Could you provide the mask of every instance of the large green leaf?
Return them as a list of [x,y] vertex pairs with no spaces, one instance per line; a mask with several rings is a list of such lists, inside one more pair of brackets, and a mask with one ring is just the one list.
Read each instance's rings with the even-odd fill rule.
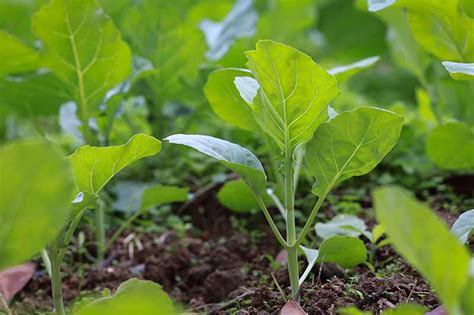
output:
[[236,77],[243,78],[251,78],[251,74],[249,70],[230,68],[215,71],[209,75],[208,80],[204,88],[205,94],[213,110],[220,118],[234,126],[250,131],[254,131],[257,124],[253,116],[252,110],[250,106],[241,96],[235,84]]
[[137,134],[130,139],[127,143],[118,146],[102,147],[95,147],[87,145],[78,148],[74,153],[69,156],[73,166],[73,171],[76,185],[79,192],[86,192],[97,195],[110,179],[121,170],[130,164],[140,159],[157,154],[161,149],[161,142],[155,138],[151,136],[143,134]]
[[117,290],[112,296],[101,298],[90,303],[79,309],[74,315],[119,315],[123,314],[132,315],[169,315],[178,314],[173,305],[172,301],[159,285],[151,281],[139,280],[134,278],[122,283]]
[[39,10],[33,18],[33,30],[43,42],[45,47],[44,57],[46,65],[69,85],[74,91],[74,96],[79,105],[81,120],[86,120],[102,101],[108,91],[127,78],[131,70],[131,53],[129,48],[122,40],[120,34],[115,27],[112,21],[104,12],[95,0],[53,0]]
[[312,191],[319,196],[339,182],[350,177],[364,175],[373,169],[388,153],[398,141],[403,124],[403,117],[385,110],[368,107],[361,107],[356,110],[342,113],[320,126],[307,146],[305,160],[307,166],[316,180]]
[[0,31],[0,78],[7,74],[17,73],[34,70],[39,67],[39,55],[37,51],[21,42],[21,41],[3,31]]
[[258,196],[264,191],[266,184],[266,176],[263,167],[257,157],[247,149],[231,142],[208,136],[198,135],[175,134],[164,139],[173,144],[179,144],[187,146],[216,159],[241,176],[246,183]]
[[0,221],[2,225],[0,229],[0,269],[26,261],[41,250],[51,240],[58,234],[65,224],[70,213],[70,203],[73,197],[74,187],[70,165],[61,152],[54,146],[49,143],[41,141],[26,141],[17,143],[8,144],[0,148],[0,171],[1,175],[0,194]]
[[73,99],[72,94],[59,78],[52,73],[40,70],[36,72],[20,76],[9,76],[4,78],[0,78],[0,105],[5,107],[11,112],[15,112],[27,116],[57,115],[61,104],[63,104]]
[[377,218],[386,228],[386,232],[390,238],[396,250],[428,280],[436,291],[448,311],[453,314],[461,314],[459,308],[463,290],[468,281],[469,255],[456,237],[450,232],[445,224],[427,207],[418,201],[407,191],[398,187],[385,187],[374,190],[373,195]]
[[462,9],[458,5],[458,1],[430,0],[369,0],[369,10],[374,11],[380,10],[392,5],[399,7],[406,8],[408,11],[410,26],[416,39],[425,49],[438,58],[442,60],[449,60],[463,62],[470,62],[474,61],[474,19],[466,15]]
[[256,50],[245,52],[249,60],[247,65],[252,71],[260,86],[259,92],[253,103],[256,120],[265,132],[269,134],[280,148],[293,148],[299,144],[310,139],[316,129],[327,117],[327,104],[338,94],[337,83],[335,79],[318,65],[307,55],[291,47],[268,40],[262,40],[257,43]]
[[438,167],[448,170],[474,170],[474,133],[468,125],[458,122],[454,122],[441,125],[432,130],[432,131],[428,138],[426,150],[429,157]]
[[319,254],[317,260],[324,263],[331,262],[335,263],[344,268],[352,268],[362,263],[366,262],[368,253],[364,243],[359,238],[347,236],[334,236],[324,241],[319,248]]

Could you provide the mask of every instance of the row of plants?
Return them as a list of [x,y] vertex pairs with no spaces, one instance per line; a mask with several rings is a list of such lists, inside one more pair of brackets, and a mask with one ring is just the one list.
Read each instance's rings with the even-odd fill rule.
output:
[[[93,218],[99,266],[117,237],[148,209],[168,203],[188,201],[190,195],[182,180],[159,180],[179,171],[181,178],[196,170],[190,161],[175,159],[185,151],[169,144],[183,145],[213,158],[241,178],[224,184],[218,195],[219,201],[239,212],[259,207],[286,255],[292,301],[298,301],[301,286],[317,263],[335,263],[348,270],[363,263],[374,270],[374,250],[389,243],[432,284],[449,315],[473,314],[472,296],[474,288],[473,261],[464,245],[474,225],[472,211],[465,212],[450,231],[429,209],[400,187],[374,188],[373,199],[379,225],[369,232],[363,221],[353,216],[339,215],[326,222],[316,222],[317,214],[330,192],[346,179],[370,173],[392,151],[384,162],[392,170],[401,166],[404,172],[429,176],[442,170],[472,173],[474,113],[468,95],[473,95],[474,26],[470,1],[357,1],[356,6],[363,11],[367,9],[388,26],[388,46],[395,62],[417,78],[417,109],[398,104],[383,108],[360,106],[358,96],[349,89],[349,80],[377,66],[380,56],[355,59],[336,67],[331,60],[319,66],[310,56],[291,46],[304,47],[309,54],[319,48],[306,31],[317,18],[312,0],[269,5],[262,1],[186,1],[180,4],[162,0],[157,11],[155,1],[55,0],[21,4],[7,1],[0,5],[21,12],[25,26],[6,22],[0,34],[0,78],[0,110],[4,143],[0,150],[1,187],[0,194],[0,269],[8,268],[40,255],[51,282],[55,314],[66,314],[61,287],[61,265],[84,215]],[[70,313],[77,314],[172,314],[181,312],[157,283],[132,278],[116,290]],[[143,160],[154,172],[152,183],[138,187],[139,203],[125,202],[133,211],[108,238],[106,224],[111,213],[111,180],[120,172],[139,160],[157,155],[163,146],[161,138],[166,148],[165,157]],[[230,125],[217,133],[255,147],[257,154],[235,143],[198,133],[216,133],[201,120],[216,121],[205,108],[207,101],[215,114]],[[272,21],[285,13],[302,22],[285,29],[273,28]],[[316,199],[307,211],[295,208],[300,194],[307,195],[309,186]],[[424,314],[420,306],[404,305],[383,314]],[[424,153],[415,157],[429,167],[405,163],[413,152],[403,149],[414,144]],[[323,240],[317,249],[307,235],[315,232]],[[297,227],[297,210],[307,213],[302,226]],[[341,310],[342,314],[364,314],[353,308]],[[306,257],[306,270],[300,270],[300,256]],[[206,164],[201,172],[213,170],[215,166]],[[21,140],[32,132],[37,139]],[[271,214],[270,208],[278,209],[278,218]],[[244,206],[234,198],[249,201]],[[31,23],[24,18],[33,12]],[[59,128],[53,122],[58,114]],[[361,237],[369,241],[368,249]],[[197,70],[207,60],[204,69]]]

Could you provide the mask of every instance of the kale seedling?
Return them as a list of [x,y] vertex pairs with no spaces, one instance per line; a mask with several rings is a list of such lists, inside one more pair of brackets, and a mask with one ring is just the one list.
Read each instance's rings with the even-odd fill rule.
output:
[[[286,238],[280,233],[263,200],[262,195],[267,185],[267,178],[264,168],[255,155],[245,148],[227,141],[203,135],[187,135],[179,134],[170,136],[165,139],[171,143],[188,146],[214,158],[240,175],[251,190],[279,243],[286,249],[288,258],[288,269],[291,287],[291,298],[298,299],[300,280],[298,257],[298,249],[313,225],[316,215],[329,191],[341,181],[350,177],[366,174],[376,166],[393,147],[398,140],[403,123],[403,118],[389,111],[368,107],[362,107],[354,111],[337,114],[333,111],[328,112],[328,105],[338,94],[336,79],[303,53],[288,46],[268,40],[262,40],[257,43],[256,50],[246,52],[248,70],[238,70],[246,75],[235,77],[234,84],[240,95],[245,101],[244,108],[236,108],[236,111],[244,112],[257,123],[253,127],[256,133],[262,131],[271,142],[276,152],[272,158],[280,160],[284,191],[284,205],[286,217]],[[315,180],[312,191],[318,198],[304,226],[297,235],[294,204],[295,200],[295,152],[303,145],[307,145],[304,157],[306,166]],[[235,104],[232,93],[228,104]]]

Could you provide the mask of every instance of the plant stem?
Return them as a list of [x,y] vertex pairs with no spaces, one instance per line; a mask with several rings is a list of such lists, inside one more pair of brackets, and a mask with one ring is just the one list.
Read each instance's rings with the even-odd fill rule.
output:
[[[287,146],[285,150],[285,160],[284,165],[285,169],[284,180],[284,200],[287,213],[286,227],[287,237],[287,244],[295,244],[296,240],[296,233],[294,203],[295,194],[294,185],[294,167],[292,159],[292,150]],[[291,298],[297,301],[299,290],[299,266],[298,261],[297,246],[291,246],[287,248],[287,259],[291,290]]]
[[106,240],[104,239],[106,238],[105,233],[105,204],[100,198],[98,201],[98,207],[96,210],[96,238],[97,254],[97,258],[99,263],[103,261],[105,257]]
[[283,237],[279,231],[270,214],[261,196],[255,195],[255,197],[267,220],[274,234],[279,242],[285,249],[288,248],[288,244]]
[[65,315],[65,311],[63,302],[62,291],[61,282],[62,284],[61,277],[61,273],[60,269],[61,261],[59,253],[58,242],[63,238],[59,237],[51,243],[49,255],[51,259],[51,267],[52,275],[51,279],[52,285],[52,295],[54,307],[54,310],[57,315]]
[[290,246],[298,246],[301,244],[309,230],[312,228],[316,215],[325,199],[332,186],[333,185],[329,185],[325,192],[319,196],[319,197],[316,203],[311,212],[309,217],[306,222],[306,223],[303,228],[295,242],[296,243],[290,243]]
[[46,249],[42,249],[41,251],[41,255],[43,262],[44,265],[49,277],[52,278],[51,260],[50,259],[48,253]]

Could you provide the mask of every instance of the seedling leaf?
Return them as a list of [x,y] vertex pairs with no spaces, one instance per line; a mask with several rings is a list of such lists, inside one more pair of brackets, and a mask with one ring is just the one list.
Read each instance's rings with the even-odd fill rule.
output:
[[363,242],[359,238],[347,236],[334,236],[324,241],[319,248],[319,255],[317,261],[320,262],[332,262],[337,264],[344,268],[352,268],[362,263],[366,262],[368,252]]
[[474,80],[474,63],[462,63],[445,61],[441,63],[443,64],[443,65],[449,73],[452,78],[456,80]]
[[366,174],[374,168],[390,151],[398,141],[403,123],[403,117],[385,110],[368,107],[361,107],[353,111],[341,113],[333,119],[321,125],[315,133],[313,138],[308,144],[305,158],[306,164],[316,180],[312,191],[319,196],[336,184],[348,178]]
[[198,135],[175,134],[164,139],[173,144],[179,144],[187,146],[216,159],[241,176],[248,186],[259,196],[264,191],[266,183],[266,176],[263,167],[257,157],[247,149],[231,142],[208,136]]
[[130,279],[120,285],[116,292],[112,296],[101,298],[90,303],[79,309],[74,315],[94,315],[113,314],[148,315],[165,314],[169,315],[178,314],[173,305],[171,300],[158,284],[148,281],[134,279]]
[[327,104],[338,95],[337,83],[333,76],[326,72],[307,55],[291,47],[268,40],[260,40],[256,46],[256,50],[245,52],[248,59],[247,65],[260,85],[259,93],[254,99],[253,105],[256,120],[264,131],[269,134],[278,146],[282,149],[287,145],[291,149],[299,144],[309,140],[316,129],[327,117]]
[[339,66],[328,70],[328,73],[334,76],[338,83],[340,83],[348,80],[357,74],[366,69],[376,64],[380,60],[380,56],[375,56],[360,60],[351,64],[343,66]]
[[348,236],[357,237],[366,232],[366,226],[364,221],[355,216],[351,215],[346,215],[342,214],[335,217],[326,223],[322,223],[318,222],[315,226],[316,234],[324,239],[327,239],[334,236]]
[[115,174],[130,164],[142,158],[148,157],[158,153],[161,149],[161,142],[154,137],[143,134],[137,134],[131,138],[128,142],[120,146],[100,147],[95,147],[87,145],[79,148],[72,154],[69,157],[72,163],[74,176],[77,188],[79,192],[86,192],[97,196],[100,191]]

